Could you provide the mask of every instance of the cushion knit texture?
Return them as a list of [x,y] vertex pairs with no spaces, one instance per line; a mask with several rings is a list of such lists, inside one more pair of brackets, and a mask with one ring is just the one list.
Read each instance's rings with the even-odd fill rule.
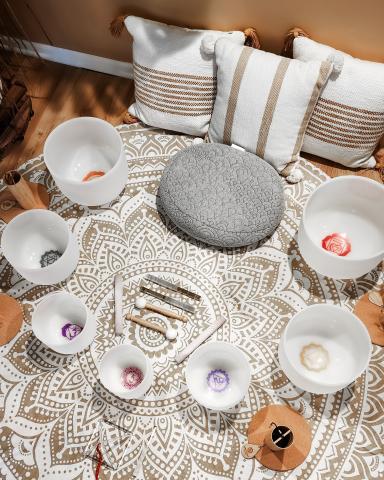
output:
[[243,152],[225,145],[215,144],[201,144],[192,146],[176,154],[165,170],[161,179],[159,190],[159,208],[181,229],[191,236],[208,244],[224,247],[237,247],[255,243],[272,234],[281,221],[284,210],[284,195],[281,179],[274,169],[263,160],[247,152]]
[[214,43],[220,37],[225,36],[230,38],[232,42],[242,45],[245,39],[244,33],[239,31],[227,32],[187,29],[156,22],[129,15],[125,20],[126,27],[133,38],[133,64],[136,102],[129,107],[129,112],[149,125],[202,137],[207,132],[216,93],[216,67],[214,57]]
[[290,175],[299,156],[306,128],[318,97],[333,68],[332,63],[316,61],[307,63],[281,57],[275,54],[236,45],[224,38],[218,40],[215,45],[215,52],[218,69],[217,76],[217,95],[208,135],[210,141],[228,144],[235,144],[264,159],[273,166],[284,176]]
[[375,160],[372,156],[375,147],[384,133],[384,64],[360,60],[330,47],[318,43],[308,38],[299,36],[294,40],[293,49],[293,57],[303,61],[314,60],[323,60],[330,55],[339,56],[343,66],[339,74],[333,73],[330,77],[321,94],[312,116],[305,136],[302,150],[334,161],[351,168],[371,167],[375,166]]

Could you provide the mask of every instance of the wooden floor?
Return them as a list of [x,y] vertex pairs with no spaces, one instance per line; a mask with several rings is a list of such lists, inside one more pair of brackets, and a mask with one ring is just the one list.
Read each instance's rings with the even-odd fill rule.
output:
[[[26,81],[32,99],[34,114],[28,128],[23,142],[15,146],[8,156],[0,162],[0,175],[29,159],[39,155],[42,151],[46,137],[53,128],[65,120],[78,116],[95,116],[106,120],[115,125],[120,124],[128,106],[134,101],[134,90],[133,81],[122,78],[50,62],[44,62],[26,57],[23,62]],[[369,177],[380,181],[380,177],[377,171],[369,170],[353,170],[345,168],[328,161],[304,154],[308,158],[331,177],[353,174]]]

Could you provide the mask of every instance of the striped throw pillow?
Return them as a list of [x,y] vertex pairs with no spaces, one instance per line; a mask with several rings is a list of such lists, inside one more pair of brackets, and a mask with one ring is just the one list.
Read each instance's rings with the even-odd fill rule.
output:
[[341,57],[342,68],[339,74],[332,74],[319,99],[314,111],[305,136],[303,147],[303,151],[323,157],[352,168],[374,167],[376,162],[373,156],[373,152],[384,132],[384,64],[360,60],[327,46],[318,43],[303,36],[295,38],[293,45],[293,57],[303,61],[326,59],[331,54]]
[[133,58],[135,93],[136,102],[129,108],[129,113],[137,117],[147,124],[158,127],[203,137],[207,132],[216,94],[216,69],[213,46],[218,37],[227,36],[236,44],[243,45],[245,38],[243,31],[225,32],[187,29],[168,25],[129,15],[125,20],[126,27],[133,38]]
[[225,39],[219,39],[215,46],[216,63],[218,67],[217,78],[217,94],[208,136],[209,141],[237,145],[269,162],[279,172],[292,181],[297,181],[299,176],[293,174],[295,163],[298,160],[306,128],[319,95],[333,68],[330,62],[315,61],[306,63],[301,61],[284,58],[274,54],[235,45]]

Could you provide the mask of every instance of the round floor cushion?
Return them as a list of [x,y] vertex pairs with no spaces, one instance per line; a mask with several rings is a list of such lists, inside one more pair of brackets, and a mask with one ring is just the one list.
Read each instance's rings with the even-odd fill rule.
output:
[[195,238],[212,245],[227,247],[237,247],[252,244],[272,234],[281,221],[284,210],[284,197],[281,177],[267,162],[252,154],[221,144],[198,144],[185,149],[177,153],[166,168],[161,179],[159,190],[159,207],[179,228]]

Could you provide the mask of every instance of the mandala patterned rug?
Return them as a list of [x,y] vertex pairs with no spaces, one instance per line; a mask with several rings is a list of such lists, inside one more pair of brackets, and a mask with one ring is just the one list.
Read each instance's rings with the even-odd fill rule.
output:
[[[50,287],[34,286],[19,276],[4,258],[0,256],[0,288],[23,303],[25,315],[22,331],[11,343],[1,348],[0,374],[1,450],[0,478],[10,480],[43,479],[94,479],[95,463],[85,455],[101,419],[106,419],[130,432],[124,448],[121,444],[117,470],[102,468],[101,479],[135,478],[149,480],[279,479],[354,480],[383,478],[382,436],[383,432],[384,350],[374,346],[369,369],[352,385],[332,395],[313,395],[295,388],[281,371],[277,358],[279,338],[290,317],[309,304],[330,302],[351,310],[357,298],[383,280],[378,269],[355,281],[334,281],[318,275],[305,264],[298,250],[296,235],[303,207],[309,195],[327,177],[309,162],[301,161],[305,180],[297,185],[285,185],[286,211],[279,229],[263,244],[232,250],[209,247],[188,237],[157,212],[156,193],[163,168],[173,154],[192,143],[193,139],[137,124],[118,128],[124,141],[131,172],[125,190],[116,201],[102,208],[89,208],[76,205],[61,195],[47,171],[41,157],[28,161],[21,170],[33,181],[45,183],[51,195],[51,208],[67,220],[78,239],[81,255],[77,270],[66,282]],[[184,375],[185,364],[177,365],[172,358],[220,314],[229,319],[212,338],[231,342],[244,351],[251,365],[252,381],[247,396],[237,407],[225,412],[210,412],[195,402],[187,390]],[[117,272],[123,274],[125,285],[125,310],[130,312],[142,278],[149,273],[158,274],[200,294],[202,299],[188,324],[178,325],[179,335],[176,343],[170,343],[158,334],[127,321],[123,338],[115,339],[113,325],[113,279]],[[292,472],[276,473],[265,469],[255,461],[242,459],[240,450],[252,414],[269,403],[288,404],[299,411],[311,424],[314,444],[306,461]],[[97,335],[91,347],[76,356],[60,356],[47,348],[31,334],[31,313],[44,295],[55,290],[65,290],[80,297],[97,316]],[[104,353],[115,343],[131,342],[145,351],[154,363],[155,381],[143,400],[125,401],[108,392],[98,381],[98,364]]]

